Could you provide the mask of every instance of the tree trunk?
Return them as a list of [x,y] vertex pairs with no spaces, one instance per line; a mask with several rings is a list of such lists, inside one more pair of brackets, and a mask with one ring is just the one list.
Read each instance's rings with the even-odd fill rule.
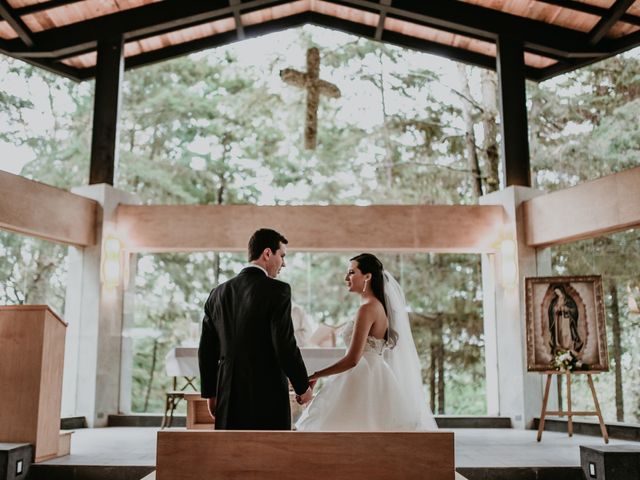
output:
[[430,402],[430,408],[432,412],[436,412],[436,386],[437,364],[437,360],[436,351],[437,345],[435,331],[431,341],[430,352],[430,357],[429,380]]
[[443,319],[442,315],[438,315],[437,325],[438,331],[438,337],[436,352],[437,376],[437,390],[438,406],[437,410],[438,414],[445,414],[445,390],[444,367],[444,349],[442,336],[443,328]]
[[218,286],[220,282],[221,264],[220,253],[215,251],[214,256],[213,263],[213,267],[214,279],[213,286]]
[[624,422],[624,410],[622,382],[621,347],[621,331],[619,307],[617,287],[617,282],[611,278],[609,286],[609,292],[611,296],[611,311],[612,341],[612,353],[615,364],[615,393],[616,415],[617,421]]
[[[541,132],[542,129],[540,123],[537,119],[542,118],[543,113],[542,112],[543,106],[539,97],[534,90],[530,96],[531,106],[529,114],[529,118],[532,119],[529,123],[530,158],[532,162],[536,160],[541,150],[540,138],[544,135]],[[536,175],[531,175],[532,187],[536,189]],[[538,89],[537,84],[533,89]]]
[[153,347],[152,352],[152,362],[150,367],[149,378],[145,395],[145,399],[144,403],[143,412],[147,413],[154,378],[155,368],[157,360],[157,355],[158,343],[157,339],[154,339]]
[[494,72],[487,70],[481,70],[482,103],[483,109],[482,121],[484,134],[483,145],[483,154],[485,162],[485,189],[486,193],[490,193],[499,189],[499,165],[500,161],[497,137],[498,137],[498,130],[496,121],[498,108],[497,103],[497,91],[496,76]]
[[393,184],[393,155],[391,141],[387,123],[387,117],[386,96],[384,80],[384,68],[383,55],[381,50],[378,51],[378,59],[380,66],[380,84],[379,86],[381,98],[381,103],[383,119],[383,132],[386,151],[385,160],[386,176],[388,192],[390,195]]
[[29,282],[25,287],[24,293],[25,299],[25,303],[30,304],[51,304],[51,300],[49,297],[49,293],[51,281],[56,265],[56,257],[54,247],[47,245],[37,249],[34,269]]
[[442,338],[443,322],[443,314],[437,313],[433,321],[433,328],[431,334],[429,379],[430,387],[430,405],[432,412],[444,413],[444,365],[443,357],[444,351]]
[[480,169],[479,161],[476,148],[476,140],[475,136],[473,114],[472,110],[474,107],[470,101],[472,97],[468,81],[466,68],[463,64],[458,64],[458,71],[460,79],[461,88],[463,96],[469,100],[463,100],[463,114],[465,125],[465,141],[467,158],[472,176],[472,184],[474,197],[477,201],[482,194],[482,179]]

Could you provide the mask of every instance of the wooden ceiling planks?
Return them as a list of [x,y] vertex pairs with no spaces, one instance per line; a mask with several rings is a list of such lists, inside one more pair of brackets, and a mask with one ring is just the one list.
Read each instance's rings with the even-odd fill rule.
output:
[[[235,29],[235,21],[233,17],[229,17],[193,27],[190,27],[155,36],[150,37],[137,41],[127,42],[124,46],[124,55],[126,59],[143,53],[149,52],[199,39],[208,37],[233,30]],[[72,57],[64,60],[63,63],[76,68],[90,68],[95,66],[97,58],[96,51]]]
[[9,2],[13,8],[18,8],[45,3],[50,0],[9,0]]
[[0,38],[8,40],[11,39],[17,38],[18,36],[17,34],[6,21],[2,21],[1,23],[0,21]]
[[534,0],[461,0],[464,2],[523,17],[529,18],[551,24],[584,32],[589,31],[600,20],[599,16],[584,13]]
[[245,27],[265,23],[274,20],[300,14],[310,11],[311,0],[299,0],[271,7],[252,11],[241,15],[241,22]]
[[[261,9],[258,4],[249,7],[247,2],[240,2],[238,16],[243,26],[248,27],[307,13],[319,20],[320,24],[331,23],[327,16],[352,24],[376,29],[380,21],[380,10],[386,8],[377,2],[359,1],[298,0],[290,2],[265,3]],[[602,18],[598,13],[604,12],[614,4],[616,0],[583,0],[571,2],[559,2],[540,0],[459,0],[463,3],[549,24],[576,32],[589,33]],[[79,0],[72,3],[55,1],[53,7],[34,12],[32,6],[52,0],[7,0],[14,9],[27,8],[21,18],[31,31],[37,33],[86,21],[155,3],[162,0]],[[491,69],[491,57],[496,57],[496,45],[490,40],[431,27],[411,21],[411,17],[404,18],[389,13],[384,20],[384,30],[407,37],[425,41],[426,51],[430,51],[429,42],[437,52],[441,45],[468,52],[480,59],[478,64]],[[205,45],[200,40],[235,30],[236,26],[234,15],[225,13],[226,17],[198,25],[193,23],[188,27],[132,40],[125,40],[125,58],[140,56],[132,65],[138,65],[147,63],[145,54],[187,45],[181,52],[189,52],[192,45]],[[605,36],[609,40],[623,37],[640,30],[640,0],[636,0],[627,12],[627,19],[637,24],[619,21],[614,24]],[[57,61],[81,71],[90,72],[96,65],[96,53],[85,50],[80,54],[66,58],[59,56]],[[558,56],[548,53],[555,58],[545,57],[543,49],[525,53],[525,64],[532,69],[542,71],[546,68],[558,65]],[[0,39],[16,42],[17,34],[4,20],[0,25]],[[580,4],[590,7],[587,12],[580,10]],[[629,15],[639,16],[639,21],[630,20]],[[162,59],[162,53],[156,53],[153,58]],[[576,8],[566,7],[572,3]]]
[[310,0],[310,8],[312,12],[347,20],[356,23],[376,28],[379,20],[379,15],[374,13],[328,2],[320,0]]
[[213,36],[222,33],[234,30],[236,26],[234,17],[229,17],[196,26],[173,31],[168,33],[150,37],[137,41],[125,43],[125,58],[175,45]]
[[[582,32],[588,32],[597,24],[601,17],[597,15],[577,11],[573,9],[557,6],[543,1],[531,0],[461,0],[461,1],[515,15],[532,19]],[[610,38],[617,38],[638,31],[640,27],[619,21],[610,30],[607,35]],[[607,9],[613,5],[614,0],[593,0],[581,2]],[[629,9],[627,13],[634,13],[640,16],[640,2],[636,1]]]
[[83,0],[77,2],[49,9],[23,16],[22,18],[26,25],[34,32],[39,32],[88,20],[153,3],[161,0]]
[[[359,24],[375,27],[379,19],[379,15],[329,3],[324,1],[310,0],[302,0],[295,2],[253,11],[241,16],[242,23],[245,27],[311,11],[323,15],[346,19]],[[441,44],[448,45],[486,55],[495,57],[496,51],[495,44],[448,32],[390,17],[385,18],[385,29],[405,35]],[[151,51],[233,30],[236,24],[232,16],[224,19],[193,27],[125,44],[125,57],[127,58]],[[96,58],[95,53],[88,53],[65,60],[65,64],[78,68],[89,68],[95,66]],[[553,59],[526,52],[525,63],[533,68],[544,68],[557,63]]]

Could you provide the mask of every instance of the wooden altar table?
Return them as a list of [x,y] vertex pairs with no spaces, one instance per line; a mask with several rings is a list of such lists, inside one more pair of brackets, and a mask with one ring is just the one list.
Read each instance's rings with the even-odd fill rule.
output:
[[159,431],[157,437],[156,480],[227,480],[232,478],[270,480],[296,480],[302,477],[308,480],[385,480],[391,478],[399,478],[407,480],[455,480],[454,432],[297,432],[285,431]]

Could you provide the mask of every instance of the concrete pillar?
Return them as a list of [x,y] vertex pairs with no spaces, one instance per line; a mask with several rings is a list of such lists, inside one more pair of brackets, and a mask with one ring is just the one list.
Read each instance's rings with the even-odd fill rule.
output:
[[526,335],[525,320],[526,310],[524,286],[525,277],[551,275],[551,258],[549,249],[530,248],[526,245],[521,203],[543,193],[528,187],[512,186],[503,190],[480,197],[480,205],[502,205],[505,210],[505,227],[496,246],[497,254],[482,254],[483,292],[487,401],[489,415],[510,416],[515,428],[530,428],[533,418],[540,415],[543,391],[542,376],[538,373],[528,373],[526,367]]
[[109,288],[101,284],[101,263],[103,259],[103,239],[115,233],[116,220],[115,215],[118,204],[135,204],[140,203],[134,195],[116,189],[106,184],[97,184],[72,189],[74,193],[96,200],[100,205],[96,224],[97,242],[95,246],[83,248],[70,247],[65,313],[64,319],[69,323],[66,344],[62,416],[84,416],[90,427],[107,426],[108,415],[120,411],[122,328],[125,285],[124,276],[127,269],[126,262],[121,261],[120,280],[117,286]]
[[120,377],[120,392],[119,413],[130,414],[132,405],[132,384],[134,351],[133,346],[133,339],[130,333],[134,326],[135,312],[135,280],[137,268],[137,254],[126,254],[129,267],[128,272],[129,279],[125,284],[123,304],[122,335]]

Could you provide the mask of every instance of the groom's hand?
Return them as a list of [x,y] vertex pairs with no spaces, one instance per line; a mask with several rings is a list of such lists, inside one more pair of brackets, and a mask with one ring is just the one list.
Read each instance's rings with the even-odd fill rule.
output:
[[296,399],[300,405],[303,405],[309,402],[313,397],[313,390],[311,386],[309,386],[305,393],[301,395],[298,395]]
[[216,398],[217,397],[212,397],[207,399],[207,404],[208,410],[211,416],[214,420],[215,423]]

